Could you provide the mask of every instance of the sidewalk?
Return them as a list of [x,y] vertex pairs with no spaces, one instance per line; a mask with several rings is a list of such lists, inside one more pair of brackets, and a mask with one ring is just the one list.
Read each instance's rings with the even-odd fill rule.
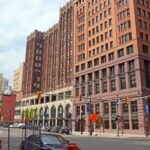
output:
[[[146,136],[145,135],[141,135],[129,134],[120,134],[118,137],[116,133],[99,133],[93,132],[92,135],[92,137],[98,137],[111,138],[146,138],[144,137]],[[81,135],[81,132],[77,132],[73,131],[72,134],[73,135],[87,137],[91,137],[91,135],[89,135],[89,132],[83,132]],[[146,137],[147,138],[150,138],[150,136],[148,137]]]

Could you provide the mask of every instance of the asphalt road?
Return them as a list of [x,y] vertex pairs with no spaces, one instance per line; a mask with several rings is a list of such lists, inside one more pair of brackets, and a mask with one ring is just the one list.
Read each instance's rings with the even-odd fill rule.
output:
[[[112,138],[94,137],[81,136],[69,135],[70,136],[64,135],[66,139],[70,141],[70,142],[74,142],[78,144],[81,150],[149,150],[150,148],[150,138]],[[19,146],[22,139],[22,134],[21,130],[15,129],[11,129],[11,131],[10,150],[19,150]],[[7,139],[8,141],[7,134],[7,129],[3,129],[3,131],[2,132],[0,128],[0,140],[1,138],[3,143],[2,146],[3,146],[2,150],[8,150],[8,144]],[[27,136],[32,133],[32,131],[28,131],[27,134]]]

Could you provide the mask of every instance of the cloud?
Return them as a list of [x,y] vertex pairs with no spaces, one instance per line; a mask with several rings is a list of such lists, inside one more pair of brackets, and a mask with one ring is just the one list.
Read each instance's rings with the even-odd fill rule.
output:
[[20,63],[24,61],[26,45],[26,39],[28,35],[36,29],[42,31],[47,31],[53,24],[57,23],[59,16],[59,8],[63,6],[68,0],[15,0],[1,0],[0,3],[0,11],[1,9],[0,18],[0,33],[1,37],[0,40],[0,73],[1,73],[5,74],[3,75],[8,78],[10,82],[9,84],[12,85],[13,73],[14,70],[18,67]]

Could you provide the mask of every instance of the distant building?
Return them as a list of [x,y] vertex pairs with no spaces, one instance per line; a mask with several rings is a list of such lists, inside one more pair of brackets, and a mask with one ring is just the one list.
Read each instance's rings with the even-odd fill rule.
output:
[[16,95],[11,95],[13,94],[9,95],[4,95],[2,96],[2,100],[1,115],[1,121],[8,122],[14,122],[14,117],[15,109],[15,105]]
[[13,84],[13,88],[12,89],[17,92],[22,90],[22,83],[23,71],[24,63],[21,63],[19,67],[15,70],[14,71]]
[[16,91],[16,101],[15,108],[14,121],[21,121],[21,100],[23,96],[22,91],[18,91],[17,93]]
[[0,92],[1,94],[4,93],[5,89],[6,90],[8,86],[8,81],[4,76],[3,78],[3,74],[0,73]]

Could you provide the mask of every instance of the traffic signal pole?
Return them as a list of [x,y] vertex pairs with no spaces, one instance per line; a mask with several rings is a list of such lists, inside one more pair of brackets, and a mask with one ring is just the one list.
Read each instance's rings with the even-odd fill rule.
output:
[[118,138],[119,136],[119,117],[118,119],[119,114],[118,110],[119,106],[118,100],[117,98],[116,105],[116,130],[117,128],[116,133]]
[[[92,135],[92,123],[90,118],[90,126],[89,135]],[[91,117],[91,112],[92,114],[91,109],[91,93],[90,95],[90,102],[89,107],[90,105],[89,115],[90,113],[89,117],[90,115]]]

